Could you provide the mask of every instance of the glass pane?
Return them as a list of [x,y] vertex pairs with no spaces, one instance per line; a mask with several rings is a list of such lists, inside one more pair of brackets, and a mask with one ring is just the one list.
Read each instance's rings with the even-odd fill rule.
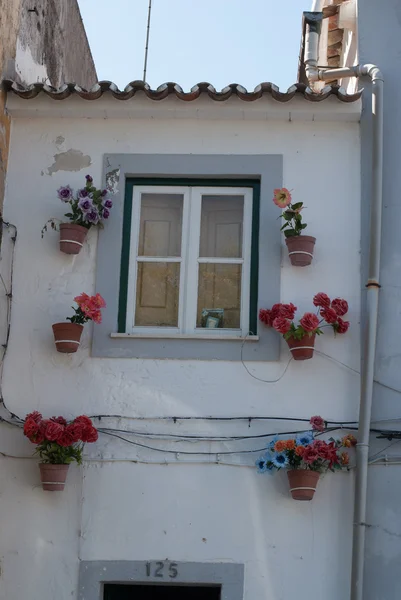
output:
[[214,328],[232,328],[236,329],[240,328],[241,288],[241,284],[242,266],[234,264],[212,264],[199,264],[198,297],[197,322],[197,327]]
[[179,194],[151,193],[143,193],[141,199],[140,226],[138,256],[145,256],[176,257],[181,256],[182,217],[183,213],[183,195]]
[[244,197],[232,195],[202,195],[201,220],[200,257],[242,258],[242,253],[243,220],[244,204]]
[[174,327],[178,327],[179,284],[180,276],[180,263],[153,262],[138,263],[136,302],[135,322],[135,326]]

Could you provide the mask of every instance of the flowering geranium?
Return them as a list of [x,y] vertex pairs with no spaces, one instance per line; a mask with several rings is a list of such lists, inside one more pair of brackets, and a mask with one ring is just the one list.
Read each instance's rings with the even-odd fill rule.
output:
[[291,194],[287,188],[283,188],[281,189],[275,189],[273,201],[276,205],[284,210],[280,216],[286,221],[281,228],[284,233],[285,237],[292,237],[301,235],[302,231],[307,227],[307,223],[302,223],[302,215],[300,214],[303,208],[303,202],[291,203]]
[[319,335],[323,333],[322,328],[330,325],[336,333],[342,334],[347,332],[350,324],[341,318],[348,312],[348,304],[346,300],[339,298],[335,298],[332,302],[327,294],[323,293],[317,293],[313,299],[313,303],[317,308],[317,313],[307,312],[300,318],[298,325],[294,323],[294,319],[297,308],[293,303],[287,304],[277,303],[270,309],[261,309],[259,312],[259,319],[266,325],[273,328],[284,336],[286,340],[292,338],[300,340],[306,336]]
[[69,464],[75,461],[80,465],[82,461],[82,455],[84,444],[94,442],[98,439],[98,433],[91,420],[86,416],[82,415],[69,422],[63,417],[53,417],[45,420],[39,412],[35,411],[27,415],[24,424],[24,434],[31,442],[37,446],[35,452],[40,458],[42,463],[59,464]]
[[75,316],[66,319],[74,323],[79,324],[83,324],[90,320],[92,320],[98,324],[102,321],[101,309],[107,306],[106,305],[105,301],[99,293],[93,296],[89,296],[85,292],[80,295],[75,297],[74,301],[78,304],[78,308],[72,307],[75,312]]
[[[93,186],[93,179],[90,175],[86,175],[86,182],[84,187],[80,189],[74,194],[73,190],[69,185],[60,187],[57,191],[58,198],[64,203],[70,205],[70,211],[64,215],[73,223],[84,227],[88,229],[93,225],[97,225],[102,226],[102,220],[107,220],[110,216],[110,211],[113,205],[107,189],[100,190]],[[52,229],[58,229],[59,219],[49,219],[42,230],[42,238],[49,224]]]
[[355,436],[349,435],[341,439],[330,438],[326,441],[315,437],[326,428],[325,420],[318,415],[311,418],[312,431],[302,432],[295,437],[284,439],[275,439],[268,444],[266,453],[255,462],[259,473],[285,468],[292,470],[301,469],[322,472],[338,470],[348,466],[350,461],[349,454],[342,449],[356,444]]

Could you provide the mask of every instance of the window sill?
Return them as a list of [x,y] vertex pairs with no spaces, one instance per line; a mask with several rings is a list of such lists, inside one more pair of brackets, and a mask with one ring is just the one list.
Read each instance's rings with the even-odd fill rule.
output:
[[259,342],[259,336],[255,335],[247,336],[245,339],[243,336],[223,335],[182,334],[168,333],[153,334],[147,333],[111,333],[110,337],[114,339],[116,338],[151,339],[176,339],[181,340],[185,339],[194,340],[222,341],[255,342]]

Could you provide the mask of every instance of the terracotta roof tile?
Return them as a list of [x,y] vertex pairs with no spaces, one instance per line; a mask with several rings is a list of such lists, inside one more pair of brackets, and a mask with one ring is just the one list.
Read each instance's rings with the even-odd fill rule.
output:
[[42,83],[36,83],[25,86],[10,80],[3,80],[4,88],[20,97],[27,100],[35,98],[40,94],[44,94],[55,100],[63,100],[74,94],[86,100],[95,100],[108,93],[118,100],[128,100],[134,97],[138,92],[143,93],[152,100],[159,101],[169,96],[175,96],[181,100],[188,102],[195,100],[201,96],[208,96],[215,101],[225,101],[234,95],[244,101],[251,102],[259,99],[264,96],[269,96],[282,103],[287,102],[296,97],[303,97],[310,102],[320,102],[331,96],[336,96],[341,102],[355,102],[360,98],[361,92],[354,94],[347,94],[345,90],[337,85],[326,86],[321,92],[316,93],[303,83],[296,83],[285,92],[280,92],[279,88],[271,83],[261,83],[252,91],[248,91],[242,86],[238,84],[230,84],[219,92],[209,83],[205,82],[199,83],[186,93],[178,84],[172,82],[164,83],[156,89],[151,89],[149,85],[141,81],[132,81],[121,91],[114,83],[107,81],[101,81],[94,85],[90,90],[86,90],[72,83],[65,84],[58,88],[52,87]]

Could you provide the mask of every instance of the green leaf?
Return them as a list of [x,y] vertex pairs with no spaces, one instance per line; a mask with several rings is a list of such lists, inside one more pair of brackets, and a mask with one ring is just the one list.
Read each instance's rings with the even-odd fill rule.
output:
[[303,229],[304,229],[308,226],[307,225],[306,223],[302,223],[301,225],[300,223],[300,228]]
[[293,229],[289,229],[284,232],[285,237],[294,237],[300,234]]
[[292,209],[296,210],[302,207],[303,206],[303,202],[299,202],[295,203],[291,205]]

